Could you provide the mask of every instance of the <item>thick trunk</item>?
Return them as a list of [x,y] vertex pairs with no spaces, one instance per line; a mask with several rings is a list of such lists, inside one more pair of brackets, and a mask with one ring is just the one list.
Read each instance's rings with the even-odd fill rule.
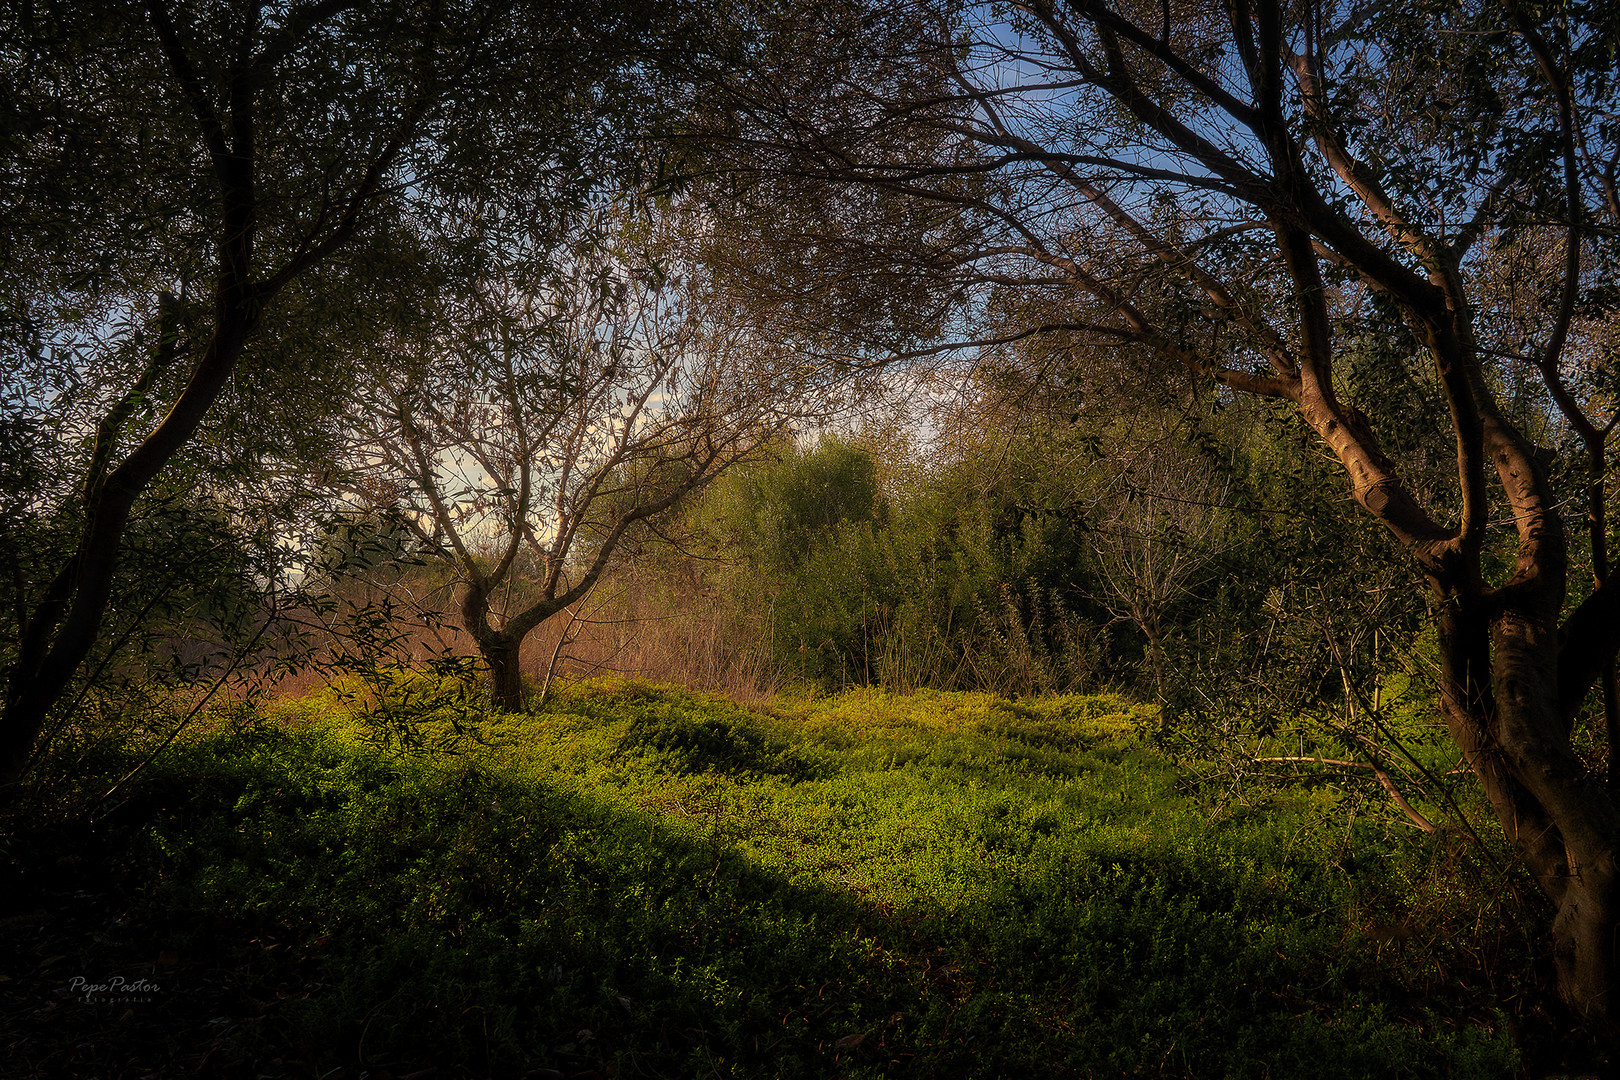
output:
[[1554,947],[1560,990],[1566,1002],[1614,1047],[1617,1043],[1620,1009],[1610,1008],[1616,992],[1616,935],[1620,905],[1615,854],[1620,840],[1620,812],[1607,791],[1606,778],[1592,774],[1573,753],[1557,703],[1557,632],[1539,621],[1509,613],[1499,618],[1493,628],[1498,737],[1515,775],[1544,809],[1562,840],[1564,879],[1553,929]]
[[1613,1047],[1620,1048],[1620,1008],[1613,1005],[1620,982],[1616,935],[1620,930],[1620,868],[1615,857],[1620,846],[1620,813],[1603,777],[1586,768],[1573,752],[1558,701],[1558,636],[1545,612],[1453,612],[1441,620],[1441,643],[1446,658],[1444,700],[1448,724],[1491,802],[1506,835],[1556,910],[1551,937],[1560,993],[1567,1006]]
[[1612,1061],[1620,1047],[1620,1010],[1614,1004],[1617,987],[1616,945],[1617,905],[1615,866],[1611,855],[1601,866],[1589,865],[1573,876],[1552,927],[1553,949],[1561,997],[1595,1034],[1607,1041]]
[[505,635],[496,635],[479,642],[480,652],[490,670],[490,693],[492,705],[501,712],[512,713],[522,712],[524,708],[520,667],[521,640]]
[[498,578],[480,576],[466,585],[461,604],[463,625],[477,644],[481,657],[489,668],[491,705],[497,710],[509,713],[523,712],[525,708],[519,662],[523,640],[558,606],[553,603],[538,604],[526,611],[498,622],[492,616],[488,593],[500,582]]

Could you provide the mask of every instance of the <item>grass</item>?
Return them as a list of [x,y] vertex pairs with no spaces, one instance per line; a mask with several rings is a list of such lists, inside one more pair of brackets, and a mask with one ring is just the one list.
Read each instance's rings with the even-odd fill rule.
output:
[[[218,731],[163,756],[110,816],[73,834],[115,898],[123,921],[99,928],[101,956],[175,958],[159,972],[172,984],[227,983],[230,1001],[203,1042],[169,1039],[141,1068],[236,1075],[407,1075],[437,1065],[445,1076],[1164,1076],[1225,1077],[1508,1076],[1520,1066],[1501,984],[1527,967],[1530,942],[1494,925],[1474,856],[1448,836],[1421,837],[1384,815],[1348,812],[1355,795],[1330,786],[1265,792],[1215,810],[1151,744],[1152,711],[1106,695],[1011,702],[973,694],[860,692],[763,713],[711,696],[628,682],[567,686],[544,715],[491,718],[417,692],[410,754],[385,745],[374,719],[351,694],[317,693],[240,730]],[[79,768],[83,786],[118,775],[139,747],[111,746]],[[63,1000],[64,1031],[90,1031],[110,1010]],[[58,1045],[22,1037],[20,1061]],[[35,894],[66,885],[36,873]],[[16,850],[64,841],[22,837]]]

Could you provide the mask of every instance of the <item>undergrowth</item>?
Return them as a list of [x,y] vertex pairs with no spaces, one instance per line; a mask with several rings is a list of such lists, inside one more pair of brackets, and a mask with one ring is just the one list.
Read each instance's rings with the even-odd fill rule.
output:
[[[98,807],[51,837],[93,853],[128,914],[106,933],[114,947],[180,957],[163,975],[174,984],[226,964],[247,1005],[215,1026],[205,1064],[250,1075],[402,1075],[435,1065],[481,1076],[988,1076],[1327,1077],[1512,1075],[1519,1062],[1505,990],[1528,966],[1531,946],[1482,855],[1449,834],[1423,838],[1386,816],[1345,813],[1345,793],[1331,786],[1277,791],[1214,812],[1151,745],[1153,711],[1109,696],[1007,701],[974,694],[857,692],[765,713],[701,694],[628,682],[566,686],[540,716],[412,713],[412,753],[377,744],[376,714],[338,692],[278,706],[260,722],[196,737],[157,759],[115,808]],[[84,791],[122,773],[141,747],[127,744],[80,757]]]

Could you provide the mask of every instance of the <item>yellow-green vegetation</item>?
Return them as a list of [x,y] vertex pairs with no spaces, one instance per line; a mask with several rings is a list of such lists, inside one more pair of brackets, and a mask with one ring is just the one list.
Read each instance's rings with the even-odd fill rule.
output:
[[[158,760],[109,823],[149,933],[188,957],[251,940],[244,985],[302,987],[220,1047],[217,1060],[306,1062],[311,1070],[457,1066],[475,1075],[1083,1077],[1496,1076],[1514,1071],[1517,1053],[1486,978],[1459,979],[1488,924],[1477,922],[1493,901],[1455,884],[1468,853],[1376,814],[1349,815],[1334,787],[1263,793],[1217,812],[1152,745],[1154,711],[1108,695],[1008,701],[978,694],[857,692],[760,713],[712,696],[631,682],[565,686],[543,714],[487,717],[428,685],[398,694],[392,722],[408,714],[420,752],[378,745],[379,717],[361,695],[328,692],[277,707],[259,722],[198,739]],[[1492,939],[1497,968],[1512,967],[1524,945]]]

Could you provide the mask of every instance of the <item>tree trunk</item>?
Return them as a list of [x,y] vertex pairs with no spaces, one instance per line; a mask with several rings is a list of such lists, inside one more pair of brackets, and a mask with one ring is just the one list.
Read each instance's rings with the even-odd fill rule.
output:
[[1613,1050],[1620,1049],[1620,1008],[1611,1007],[1617,989],[1616,938],[1619,911],[1615,852],[1620,841],[1620,813],[1607,789],[1606,778],[1590,772],[1574,754],[1557,707],[1557,633],[1510,613],[1493,626],[1498,736],[1515,775],[1544,808],[1562,842],[1562,852],[1543,852],[1542,865],[1534,868],[1544,880],[1561,871],[1563,877],[1549,895],[1558,908],[1551,934],[1560,992],[1566,1002]]
[[1160,627],[1156,616],[1149,616],[1142,626],[1148,640],[1150,663],[1154,675],[1157,698],[1162,713],[1168,703],[1168,672]]
[[498,634],[479,641],[480,652],[490,671],[490,694],[492,705],[501,712],[516,713],[524,711],[520,665],[521,639],[505,634]]
[[51,710],[59,703],[96,640],[114,587],[114,577],[125,530],[135,502],[194,433],[223,390],[247,340],[257,324],[260,307],[238,267],[225,266],[216,289],[216,319],[213,335],[185,388],[162,422],[85,496],[86,523],[61,572],[27,616],[18,655],[9,672],[5,706],[0,715],[0,784],[17,780],[27,767]]
[[1450,729],[1483,787],[1508,838],[1556,911],[1551,933],[1560,994],[1566,1005],[1609,1045],[1612,1054],[1620,1053],[1620,1008],[1613,1005],[1620,987],[1617,936],[1620,931],[1620,814],[1604,776],[1586,768],[1574,754],[1558,701],[1558,641],[1552,618],[1515,610],[1461,613],[1454,608],[1441,619],[1444,709]]

